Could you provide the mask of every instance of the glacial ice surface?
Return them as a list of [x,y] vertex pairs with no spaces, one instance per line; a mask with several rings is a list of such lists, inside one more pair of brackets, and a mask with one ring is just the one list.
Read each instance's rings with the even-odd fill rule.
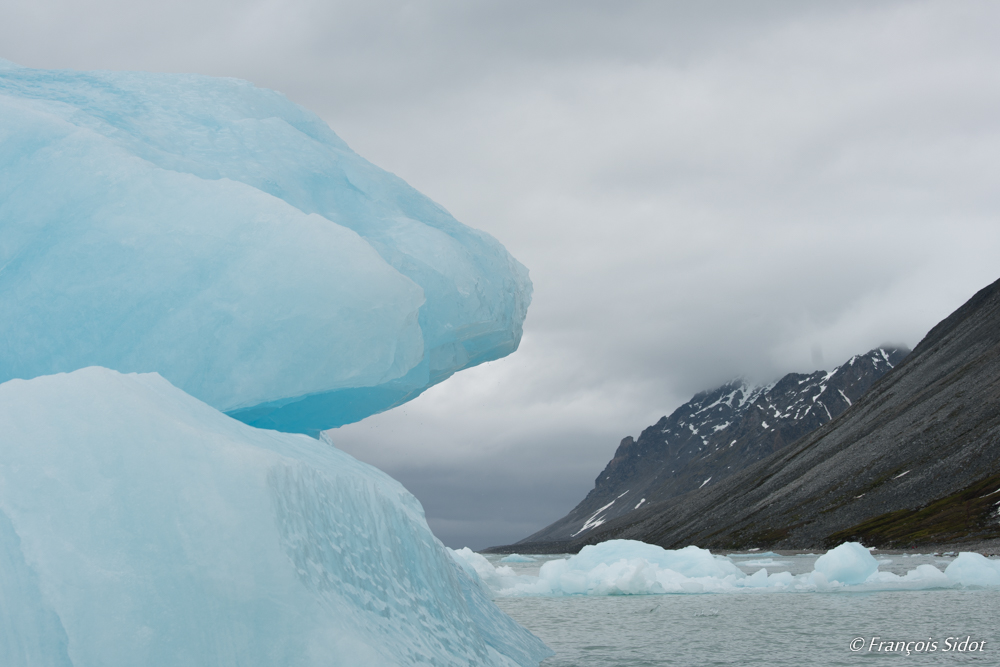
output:
[[795,575],[787,571],[770,573],[765,566],[750,574],[744,573],[729,557],[716,555],[694,546],[672,551],[632,540],[612,540],[595,545],[586,546],[575,556],[545,561],[536,575],[520,574],[508,565],[495,567],[484,557],[467,549],[449,550],[452,556],[488,594],[494,597],[518,596],[617,595],[728,593],[743,591],[774,592],[816,592],[938,589],[963,586],[990,587],[1000,586],[1000,562],[972,553],[962,553],[943,572],[933,565],[921,564],[902,575],[879,570],[878,561],[859,543],[845,543],[817,558],[813,571]]
[[354,153],[321,119],[278,94],[243,81],[191,75],[35,70],[0,62],[0,342],[0,382],[100,365],[124,372],[155,371],[186,392],[252,425],[307,434],[354,421],[401,403],[461,369],[516,350],[532,288],[525,269],[492,237],[463,225],[431,200]]
[[479,583],[464,574],[428,529],[419,503],[394,480],[318,439],[249,427],[182,392],[156,374],[128,375],[93,366],[71,373],[0,383],[0,665],[113,666],[340,665],[535,665],[550,653],[541,642],[497,609]]

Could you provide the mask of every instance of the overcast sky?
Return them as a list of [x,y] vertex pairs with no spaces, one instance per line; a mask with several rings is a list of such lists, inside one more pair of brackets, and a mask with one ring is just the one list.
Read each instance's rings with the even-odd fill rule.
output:
[[279,91],[317,113],[362,156],[405,179],[467,224],[493,234],[530,270],[535,290],[520,350],[510,357],[461,373],[407,405],[330,433],[338,446],[399,478],[423,502],[432,528],[448,546],[477,548],[516,541],[567,513],[587,492],[623,437],[638,432],[700,391],[741,375],[763,381],[790,372],[828,368],[884,342],[915,345],[927,330],[1000,273],[1000,2],[667,1],[643,2],[228,0],[176,0],[172,2],[5,0],[0,6],[0,56],[29,67],[169,71],[240,77]]

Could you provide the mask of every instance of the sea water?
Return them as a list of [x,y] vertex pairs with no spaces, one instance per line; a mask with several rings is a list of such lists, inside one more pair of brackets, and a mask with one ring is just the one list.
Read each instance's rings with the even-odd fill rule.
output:
[[[673,665],[856,665],[907,659],[921,665],[969,664],[1000,665],[1000,632],[996,616],[1000,608],[1000,590],[965,588],[909,591],[849,592],[782,592],[749,589],[731,593],[711,594],[533,597],[499,597],[494,601],[508,614],[547,643],[556,653],[541,663],[543,667],[589,667]],[[765,566],[769,573],[786,571],[795,575],[813,571],[817,555],[776,556],[732,555],[732,560],[748,575]],[[924,563],[944,570],[954,558],[930,555],[877,555],[880,570],[902,575]],[[566,555],[536,556],[536,562],[503,562],[519,574],[536,575],[543,563]],[[501,556],[490,556],[489,561],[498,566]]]

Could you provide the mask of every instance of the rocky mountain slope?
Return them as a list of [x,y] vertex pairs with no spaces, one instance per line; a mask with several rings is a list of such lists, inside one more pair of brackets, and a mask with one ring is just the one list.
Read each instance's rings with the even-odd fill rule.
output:
[[[584,544],[615,538],[637,539],[673,548],[690,544],[720,548],[823,548],[848,540],[860,540],[869,545],[907,547],[923,544],[980,540],[1000,537],[1000,285],[1000,280],[985,288],[929,332],[909,356],[839,416],[803,438],[722,481],[678,496],[651,503],[558,545],[559,549],[577,550]],[[532,551],[531,545],[517,545],[519,551]]]
[[790,373],[771,385],[753,386],[740,379],[708,392],[704,392],[642,432],[637,440],[626,437],[586,498],[565,517],[522,541],[529,542],[563,541],[581,536],[612,519],[619,518],[646,505],[712,485],[783,448],[838,416],[860,398],[879,378],[903,360],[910,350],[886,347],[855,356],[832,371],[817,371],[809,375]]

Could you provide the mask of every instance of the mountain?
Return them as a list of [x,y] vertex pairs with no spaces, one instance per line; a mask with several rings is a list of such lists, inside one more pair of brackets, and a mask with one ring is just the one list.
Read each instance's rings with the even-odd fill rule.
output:
[[712,548],[824,548],[853,539],[872,546],[907,548],[924,545],[1000,539],[1000,279],[980,292],[930,331],[909,356],[838,417],[792,444],[716,484],[654,503],[607,522],[560,547],[570,550],[612,538],[637,539],[671,548],[692,544]]
[[565,541],[580,536],[609,521],[641,508],[645,504],[664,500],[714,484],[785,447],[841,414],[863,395],[874,382],[903,360],[910,350],[886,346],[852,358],[832,371],[817,371],[809,375],[792,373],[771,384],[754,387],[741,379],[694,396],[691,400],[643,431],[636,441],[630,436],[623,439],[614,456],[596,480],[594,489],[566,516],[522,541],[522,543]]

